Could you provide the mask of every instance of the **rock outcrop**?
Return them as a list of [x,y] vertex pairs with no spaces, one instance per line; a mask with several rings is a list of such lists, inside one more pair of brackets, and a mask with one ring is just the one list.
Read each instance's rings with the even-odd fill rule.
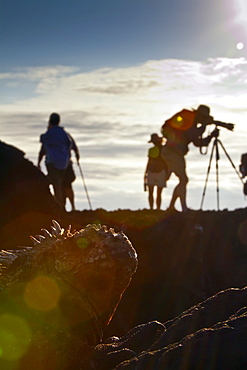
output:
[[0,207],[2,216],[1,219],[1,225],[28,211],[36,211],[48,213],[48,212],[57,212],[57,205],[52,196],[49,189],[49,183],[46,176],[30,161],[25,158],[25,153],[19,149],[10,145],[0,141],[0,176],[1,180],[0,185]]
[[243,289],[229,289],[221,292],[186,311],[174,319],[162,324],[156,321],[137,326],[121,338],[111,337],[103,344],[97,346],[95,354],[95,369],[100,370],[120,369],[133,370],[192,370],[214,370],[247,369],[247,353],[246,349],[247,337],[247,288]]
[[230,212],[226,210],[220,212],[210,211],[191,211],[185,215],[178,212],[171,214],[164,212],[157,213],[143,210],[134,212],[122,211],[113,212],[111,223],[116,229],[121,228],[129,238],[137,251],[139,263],[137,271],[129,288],[124,296],[114,317],[105,334],[107,338],[113,335],[122,336],[129,330],[137,325],[156,320],[163,323],[179,315],[184,311],[223,290],[230,288],[244,288],[247,284],[247,246],[246,229],[247,209],[241,209]]
[[[46,176],[30,161],[25,158],[25,153],[21,150],[0,140],[0,215],[0,239],[2,243],[2,248],[14,248],[24,241],[24,245],[29,242],[29,235],[37,232],[42,227],[47,227],[51,224],[52,218],[59,219],[60,215],[59,208],[52,195],[49,188],[49,183]],[[24,238],[24,232],[26,235]]]

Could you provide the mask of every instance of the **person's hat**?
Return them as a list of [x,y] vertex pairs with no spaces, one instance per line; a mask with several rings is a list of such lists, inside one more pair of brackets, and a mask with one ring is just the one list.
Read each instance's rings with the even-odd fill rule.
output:
[[159,141],[163,140],[163,137],[159,137],[157,133],[153,133],[152,135],[151,133],[151,139],[147,142],[150,143],[155,143]]
[[198,109],[197,107],[197,112],[198,112],[206,116],[210,116],[210,108],[208,106],[204,105],[199,105]]

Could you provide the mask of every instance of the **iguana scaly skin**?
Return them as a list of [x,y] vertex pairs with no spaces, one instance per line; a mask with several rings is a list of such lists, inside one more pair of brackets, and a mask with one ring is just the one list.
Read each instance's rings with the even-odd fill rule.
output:
[[109,323],[115,310],[137,267],[137,257],[136,253],[127,237],[121,232],[116,234],[113,228],[108,230],[105,226],[88,225],[85,229],[73,233],[69,230],[62,229],[57,222],[53,221],[51,232],[42,228],[43,235],[33,236],[34,247],[24,247],[17,250],[0,251],[0,368],[26,369],[31,368],[39,370],[83,368],[83,362],[89,355],[89,346],[94,346],[102,340],[102,329]]

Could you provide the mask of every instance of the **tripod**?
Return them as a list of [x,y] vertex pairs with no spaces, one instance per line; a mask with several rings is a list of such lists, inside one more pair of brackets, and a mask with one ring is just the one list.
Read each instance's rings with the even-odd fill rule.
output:
[[203,191],[200,209],[202,209],[203,204],[206,192],[206,190],[209,174],[210,172],[211,164],[214,152],[215,152],[216,168],[216,186],[217,206],[218,211],[219,209],[219,167],[218,162],[220,158],[219,151],[219,145],[220,145],[231,164],[236,173],[243,185],[244,185],[244,182],[236,168],[233,162],[222,143],[218,138],[219,134],[219,130],[217,129],[215,138],[213,144],[211,153],[208,167],[207,172],[204,189]]

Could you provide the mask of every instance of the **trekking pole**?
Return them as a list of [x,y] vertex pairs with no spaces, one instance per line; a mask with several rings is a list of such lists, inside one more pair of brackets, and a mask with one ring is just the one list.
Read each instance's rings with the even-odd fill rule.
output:
[[90,209],[91,211],[92,209],[92,208],[88,193],[85,181],[81,167],[79,161],[77,161],[77,162],[79,169],[82,179],[85,191],[88,201]]

